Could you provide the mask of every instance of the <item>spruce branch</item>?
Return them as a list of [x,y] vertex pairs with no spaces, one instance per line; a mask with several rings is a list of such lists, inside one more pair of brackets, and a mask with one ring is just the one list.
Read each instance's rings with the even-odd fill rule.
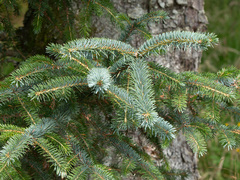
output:
[[157,81],[162,81],[166,80],[168,82],[166,83],[171,83],[171,86],[175,87],[184,86],[185,86],[185,82],[184,84],[183,79],[179,74],[176,74],[172,72],[168,69],[162,66],[156,64],[152,62],[149,62],[148,65],[148,70],[149,68],[152,73],[153,73],[154,77]]
[[115,179],[112,173],[107,170],[108,168],[105,166],[98,164],[93,165],[93,163],[91,159],[90,159],[85,151],[83,151],[76,139],[72,137],[70,137],[70,144],[72,144],[72,147],[75,152],[75,156],[76,156],[80,159],[78,159],[81,163],[83,165],[77,166],[77,167],[73,169],[71,174],[70,179],[74,179],[75,177],[82,178],[86,177],[87,174],[91,174],[94,177],[102,179]]
[[108,167],[105,166],[100,164],[96,164],[98,165],[94,165],[91,169],[91,173],[93,174],[93,178],[98,178],[104,180],[104,179],[109,180],[115,180],[115,179],[111,171],[109,171]]
[[155,11],[145,14],[141,17],[135,20],[137,25],[138,25],[144,22],[149,22],[151,20],[159,20],[157,19],[165,20],[169,18],[168,15],[168,13],[164,11]]
[[121,58],[109,67],[109,70],[111,74],[117,74],[116,76],[118,76],[119,71],[120,72],[128,67],[131,62],[134,61],[134,57],[133,59],[132,56],[125,56]]
[[12,84],[15,84],[18,88],[18,86],[22,86],[32,84],[32,83],[37,81],[38,80],[42,80],[45,75],[46,77],[46,71],[51,69],[60,68],[60,67],[53,64],[53,62],[50,64],[49,62],[45,63],[44,60],[42,62],[24,63],[26,64],[21,66],[21,67],[11,74]]
[[161,172],[153,165],[149,163],[142,159],[140,155],[135,151],[126,143],[120,139],[118,138],[113,137],[109,137],[109,142],[115,146],[117,150],[128,158],[134,161],[140,166],[142,170],[141,172],[148,175],[148,177],[152,178],[153,179],[158,180],[163,179]]
[[13,90],[9,88],[3,88],[1,89],[0,90],[0,99],[1,97],[0,102],[0,106],[4,105],[8,100],[9,102],[9,99],[13,97]]
[[121,40],[119,41],[127,42],[129,39],[134,33],[134,31],[138,31],[145,36],[145,37],[150,38],[152,37],[150,33],[147,31],[145,27],[147,22],[160,19],[163,20],[167,19],[168,17],[166,12],[164,11],[155,11],[148,13],[137,19],[131,22],[130,23],[130,19],[123,15],[119,15],[118,17],[123,21],[125,21],[127,22],[127,26],[126,26],[124,31],[121,34],[119,39]]
[[59,148],[63,154],[70,155],[71,153],[71,149],[69,144],[67,144],[65,140],[59,136],[53,133],[49,133],[44,135],[47,137],[48,141],[56,144],[56,146],[57,144]]
[[163,118],[159,117],[157,120],[157,121],[154,125],[154,127],[147,129],[147,131],[150,136],[155,135],[153,136],[158,137],[162,139],[162,140],[166,140],[166,139],[170,140],[174,138],[175,138],[175,136],[176,128],[167,121],[166,122]]
[[231,132],[237,135],[240,135],[240,130],[238,129],[234,129],[236,130],[231,130]]
[[35,124],[33,124],[26,129],[25,131],[35,138],[39,138],[45,135],[46,134],[54,132],[57,128],[56,126],[56,122],[50,118],[43,118]]
[[109,93],[107,94],[114,98],[114,102],[115,101],[122,107],[121,103],[125,104],[123,106],[124,107],[128,106],[130,108],[134,108],[133,103],[133,101],[131,97],[126,91],[125,89],[119,88],[113,85],[112,84],[106,92]]
[[71,57],[71,59],[79,64],[88,70],[90,70],[88,66],[89,65],[87,65],[83,63],[78,59],[73,57]]
[[0,107],[5,104],[12,98],[14,97],[14,93],[13,93],[15,89],[15,88],[11,86],[11,82],[10,78],[6,78],[5,80],[0,82]]
[[104,53],[104,51],[116,51],[122,54],[126,54],[128,55],[135,56],[137,52],[133,47],[128,44],[124,43],[120,41],[102,38],[93,38],[91,39],[81,39],[69,42],[62,47],[58,45],[52,44],[50,44],[47,48],[47,52],[54,55],[57,54],[57,55],[61,54],[61,56],[70,56],[69,54],[77,52],[83,56],[85,57],[85,56],[84,52],[89,51],[87,52],[98,51]]
[[235,132],[239,132],[238,130],[234,130],[224,125],[220,125],[219,136],[219,141],[223,146],[224,148],[227,147],[229,151],[230,150],[237,146],[235,145],[240,145],[238,144],[237,144],[236,137],[240,138],[239,137],[239,134]]
[[137,120],[140,121],[141,126],[145,128],[145,130],[148,129],[152,130],[155,135],[155,136],[159,136],[164,139],[166,138],[166,137],[170,139],[174,137],[175,128],[169,123],[164,120],[163,118],[159,117],[157,111],[156,113],[155,101],[153,97],[153,93],[152,84],[150,77],[150,74],[148,68],[147,63],[139,59],[139,60],[132,63],[131,66],[132,72],[131,70],[132,86],[130,86],[130,92],[134,98],[134,104],[136,112]]
[[[53,60],[44,56],[33,56],[21,64],[19,69],[14,72],[0,84],[0,138],[2,146],[0,152],[0,177],[15,179],[29,177],[25,172],[39,176],[45,179],[50,179],[57,175],[62,178],[75,179],[97,178],[102,179],[117,179],[123,175],[127,177],[133,173],[145,179],[165,179],[166,169],[157,167],[151,160],[150,156],[140,148],[138,144],[132,142],[128,132],[143,131],[142,135],[151,140],[158,139],[161,147],[174,138],[177,132],[182,131],[185,135],[188,143],[193,150],[200,155],[206,153],[206,140],[218,135],[223,146],[231,149],[240,145],[240,129],[238,125],[230,126],[221,125],[222,115],[227,113],[230,115],[234,114],[236,124],[240,116],[238,105],[240,101],[239,90],[240,81],[239,70],[232,68],[223,69],[216,74],[212,73],[200,73],[186,72],[178,74],[145,60],[152,53],[159,53],[166,52],[169,47],[186,49],[191,48],[204,50],[216,44],[218,40],[214,34],[209,34],[177,31],[164,33],[148,40],[137,50],[127,43],[133,34],[140,32],[148,36],[145,25],[148,21],[168,18],[164,11],[152,12],[132,21],[124,15],[116,15],[109,4],[111,0],[88,0],[83,2],[83,7],[80,13],[85,13],[85,17],[81,19],[84,26],[82,30],[87,34],[90,27],[89,14],[102,15],[105,10],[114,20],[119,22],[122,30],[126,24],[125,30],[121,35],[122,41],[100,38],[80,39],[63,44],[51,44],[46,48],[49,54],[55,56]],[[118,164],[107,166],[103,164],[102,157],[109,156],[108,147],[113,148],[117,154],[123,157],[123,161]],[[66,12],[67,24],[64,28],[69,28],[70,36],[74,36],[72,29],[71,12],[69,7],[61,7],[60,11]],[[48,4],[42,3],[37,13],[48,9]],[[41,23],[48,12],[44,12],[41,16],[37,26],[41,28]],[[51,175],[52,168],[56,171],[55,175]],[[26,166],[32,166],[29,171]],[[50,165],[54,168],[44,167]]]
[[194,152],[198,153],[200,155],[198,156],[203,156],[207,151],[206,147],[206,143],[204,138],[200,132],[195,130],[194,132],[189,132],[191,131],[186,132],[185,135],[187,142],[193,151]]
[[83,180],[87,179],[89,169],[88,171],[88,168],[85,166],[78,166],[74,168],[71,172],[70,176],[68,176],[68,179],[71,180],[77,180],[75,179]]
[[59,149],[47,140],[42,138],[37,138],[39,139],[34,139],[34,143],[40,147],[42,149],[39,149],[40,153],[44,155],[43,156],[47,157],[49,162],[51,162],[54,166],[54,170],[56,171],[57,175],[61,176],[63,178],[67,176],[67,169],[70,167],[68,167],[64,158],[64,155],[57,150]]
[[8,140],[6,145],[1,149],[0,154],[0,159],[3,164],[1,170],[0,168],[0,172],[2,172],[6,166],[10,166],[12,164],[16,161],[17,161],[25,154],[27,149],[29,148],[29,144],[32,144],[31,138],[32,137],[25,134],[19,134],[15,135]]
[[104,1],[100,3],[100,2],[95,1],[95,3],[101,7],[106,10],[106,13],[107,11],[109,15],[110,14],[112,18],[116,21],[119,26],[120,24],[121,29],[123,26],[123,25],[119,20],[118,15],[117,17],[116,12],[113,12],[113,7],[111,10],[108,6],[111,4],[109,3],[104,2],[106,3],[104,4],[103,5]]
[[29,117],[25,119],[28,119],[29,118],[31,123],[36,124],[36,120],[38,119],[36,115],[36,111],[35,110],[31,112],[31,111],[28,110],[28,109],[20,97],[17,95],[17,98],[25,112],[27,113],[27,117]]
[[208,126],[207,126],[202,122],[196,122],[192,121],[190,124],[187,124],[183,125],[187,128],[189,127],[190,129],[188,131],[191,129],[192,129],[196,130],[195,129],[201,133],[204,137],[204,138],[208,138],[212,136],[211,128]]
[[121,169],[123,172],[123,173],[125,176],[131,172],[135,169],[137,165],[136,161],[135,161],[131,159],[124,159],[124,160],[121,165]]
[[8,125],[0,124],[0,132],[5,132],[16,133],[20,133],[20,134],[24,133],[24,128],[22,128],[12,125]]
[[220,117],[220,109],[218,104],[215,104],[215,102],[213,99],[212,102],[206,103],[205,111],[204,114],[204,118],[208,120],[212,123],[215,123],[219,121]]
[[0,124],[0,131],[1,135],[0,137],[0,141],[3,141],[7,140],[13,136],[17,134],[24,134],[24,128],[19,127],[14,125],[8,124]]
[[204,78],[200,76],[190,72],[185,72],[181,74],[185,77],[186,83],[187,84],[191,86],[196,88],[196,90],[200,92],[201,95],[207,95],[208,97],[213,99],[217,101],[219,100],[222,101],[226,101],[230,102],[234,100],[232,99],[235,99],[235,95],[233,90],[232,89],[227,87],[216,81],[212,80],[208,78]]
[[142,124],[143,127],[153,127],[155,122],[156,122],[157,116],[157,112],[156,114],[154,103],[155,105],[155,101],[153,97],[152,83],[148,71],[146,62],[145,62],[141,60],[137,60],[131,64],[131,69],[133,70],[131,72],[132,84],[130,87],[130,92],[134,98],[134,102],[137,112],[138,119]]
[[50,80],[40,84],[34,85],[32,89],[30,89],[30,91],[28,95],[30,98],[35,99],[35,97],[38,101],[46,99],[50,99],[53,97],[63,99],[68,99],[72,92],[72,87],[76,87],[78,88],[81,86],[87,85],[86,80],[82,79],[81,77],[73,76],[64,76],[66,77],[61,77],[53,79]]
[[177,91],[179,92],[179,93],[173,96],[171,100],[173,108],[174,107],[176,108],[173,110],[176,110],[181,113],[183,113],[183,112],[187,107],[187,96],[186,92]]
[[186,49],[187,48],[194,48],[198,49],[205,50],[209,47],[210,47],[218,43],[218,40],[214,34],[197,33],[184,31],[174,31],[172,32],[168,32],[154,37],[146,41],[139,49],[137,53],[137,56],[145,56],[149,55],[154,52],[165,51],[170,47],[182,48]]

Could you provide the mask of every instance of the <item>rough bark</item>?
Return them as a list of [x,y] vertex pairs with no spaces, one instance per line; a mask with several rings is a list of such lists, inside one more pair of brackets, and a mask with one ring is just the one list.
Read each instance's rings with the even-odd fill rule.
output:
[[[164,10],[168,12],[170,19],[162,23],[160,22],[153,22],[148,24],[149,29],[152,34],[155,35],[165,32],[175,30],[201,31],[205,31],[206,29],[207,19],[205,15],[204,8],[204,0],[139,0],[113,0],[115,6],[119,12],[123,12],[127,14],[134,19],[148,12],[159,10]],[[201,59],[201,52],[189,51],[185,52],[181,51],[174,51],[174,54],[171,52],[162,57],[155,57],[154,60],[163,65],[177,72],[188,70],[197,71],[199,63]],[[95,35],[100,37],[117,38],[120,32],[110,24],[109,20],[105,19],[100,20],[96,19],[94,23],[96,27],[97,31]],[[142,44],[144,40],[138,36],[131,42],[133,46],[137,47]]]
[[[177,30],[200,31],[205,31],[206,29],[207,19],[204,10],[204,0],[113,0],[115,6],[119,12],[124,12],[134,19],[148,12],[162,9],[168,12],[170,18],[164,22],[153,22],[148,24],[148,27],[153,36],[168,31]],[[197,170],[197,157],[188,146],[183,135],[180,133],[176,139],[174,139],[170,146],[163,151],[170,164],[171,168],[175,169],[186,170],[193,174],[187,178],[190,179],[199,179],[200,176]],[[194,50],[182,51],[172,49],[165,56],[151,57],[150,60],[154,61],[171,69],[176,72],[187,71],[185,70],[197,71],[199,63],[200,63],[202,54]],[[95,24],[97,31],[95,36],[113,38],[117,38],[119,34],[118,30],[112,26],[110,22],[106,19],[98,20],[100,19],[95,19],[94,25]],[[148,142],[148,141],[140,132],[136,132],[131,135],[135,141],[142,146],[144,150],[152,156],[160,165],[161,161],[157,160],[154,154],[158,154],[156,147]],[[131,42],[132,46],[138,47],[144,41],[140,36],[135,36]]]

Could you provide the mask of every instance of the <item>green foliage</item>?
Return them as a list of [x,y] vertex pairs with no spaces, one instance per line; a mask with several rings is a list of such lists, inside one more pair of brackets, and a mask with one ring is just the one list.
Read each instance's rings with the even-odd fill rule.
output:
[[206,143],[203,136],[199,131],[195,130],[194,132],[189,132],[185,133],[186,138],[187,142],[194,152],[198,152],[200,156],[201,156],[206,153],[207,149],[206,148]]
[[[0,3],[0,63],[1,61],[0,70],[0,78],[5,77],[10,74],[19,63],[19,61],[23,61],[29,57],[38,53],[42,54],[45,53],[45,47],[51,42],[66,42],[78,38],[84,38],[94,36],[94,30],[93,17],[100,17],[102,16],[110,18],[119,27],[123,26],[123,24],[118,17],[114,7],[110,0],[58,0],[54,1],[44,0],[30,0],[26,1],[6,0],[2,0]],[[24,6],[26,10],[23,12]],[[22,22],[21,18],[25,19]],[[18,20],[19,22],[14,22]]]
[[218,40],[214,34],[196,34],[192,32],[186,32],[172,31],[174,32],[169,32],[161,34],[150,39],[145,42],[139,49],[139,55],[142,56],[147,55],[147,56],[154,52],[158,54],[158,53],[162,51],[166,51],[168,47],[172,46],[177,48],[181,48],[185,49],[191,47],[191,48],[204,50],[211,46],[212,46],[218,42]]
[[208,152],[205,156],[200,159],[199,165],[199,169],[201,174],[204,179],[209,179],[211,178],[215,180],[234,179],[239,179],[239,175],[240,169],[239,165],[240,155],[240,150],[239,148],[228,151],[227,149],[223,150],[222,151],[222,146],[216,138],[212,139],[214,140],[208,142]]
[[[219,74],[199,74],[192,72],[186,72],[179,74],[174,73],[162,67],[146,61],[146,57],[153,53],[167,51],[169,46],[180,48],[196,48],[204,50],[218,42],[216,35],[210,34],[175,31],[156,36],[146,41],[138,50],[125,42],[101,38],[81,39],[75,40],[62,45],[58,44],[50,44],[47,48],[47,52],[54,56],[54,61],[44,56],[35,56],[30,58],[0,84],[0,130],[1,134],[0,171],[5,179],[15,176],[16,172],[11,169],[17,167],[26,177],[32,175],[42,177],[46,175],[51,179],[58,177],[69,179],[119,179],[132,176],[141,177],[145,179],[164,179],[169,176],[163,174],[168,173],[167,163],[160,168],[155,165],[154,160],[148,155],[126,134],[133,131],[142,131],[150,141],[154,137],[159,139],[161,145],[172,140],[179,131],[183,132],[191,148],[200,155],[206,154],[206,140],[214,136],[219,137],[223,146],[230,149],[240,145],[239,137],[240,129],[236,126],[224,126],[221,122],[221,113],[227,113],[231,114],[231,110],[239,111],[239,71],[235,68],[220,71]],[[137,28],[149,19],[162,18],[164,12],[158,12],[145,15],[132,24]],[[108,150],[110,147],[115,152],[114,156],[119,157],[119,163],[112,162],[108,163],[104,162],[104,157],[111,156]],[[129,32],[127,24],[125,28],[125,32]],[[16,111],[9,111],[10,107]],[[181,176],[181,172],[175,174]],[[239,114],[235,114],[239,119]],[[7,174],[5,172],[10,169]]]
[[209,21],[208,26],[208,30],[217,34],[218,34],[220,41],[218,46],[214,50],[210,50],[204,53],[203,54],[203,62],[200,67],[200,71],[207,71],[216,72],[220,69],[233,65],[239,69],[240,67],[240,44],[238,39],[240,38],[240,31],[237,30],[240,28],[239,15],[240,1],[236,0],[225,0],[221,1],[215,0],[210,1],[205,1],[205,11]]
[[13,63],[3,63],[1,66],[1,71],[0,69],[2,76],[6,76],[11,73],[14,69],[15,68]]
[[133,34],[138,33],[139,33],[148,39],[152,37],[151,35],[146,28],[146,23],[150,21],[153,21],[159,19],[163,20],[168,19],[167,13],[164,11],[153,11],[133,21],[131,21],[129,17],[124,14],[120,14],[117,16],[119,20],[123,23],[127,24],[124,32],[123,30],[122,32],[119,39],[119,40],[125,42],[129,42],[130,39]]

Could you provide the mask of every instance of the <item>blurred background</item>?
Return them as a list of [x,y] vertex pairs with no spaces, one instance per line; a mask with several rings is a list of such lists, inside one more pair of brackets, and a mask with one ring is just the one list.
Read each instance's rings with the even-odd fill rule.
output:
[[[240,0],[205,0],[205,10],[209,22],[208,27],[208,31],[217,34],[220,40],[220,44],[214,48],[211,48],[203,54],[202,62],[199,69],[199,72],[216,72],[225,67],[234,66],[240,69]],[[215,138],[208,142],[208,154],[199,158],[199,170],[203,180],[216,180],[229,179],[240,180],[240,149],[233,149],[231,150],[223,149]],[[24,0],[19,9],[19,12],[14,12],[10,17],[13,27],[3,27],[0,22],[0,80],[4,78],[18,66],[18,64],[26,58],[19,50],[20,56],[14,56],[14,54],[18,49],[13,38],[6,42],[1,41],[5,38],[1,31],[5,28],[9,28],[10,33],[14,29],[23,26],[23,20],[28,8],[27,4]],[[233,120],[226,116],[224,117],[226,125],[230,124]],[[6,11],[7,12],[0,12],[0,16],[3,13],[10,13]],[[44,36],[42,40],[47,40]],[[238,125],[240,127],[240,119]],[[0,9],[4,9],[2,6]],[[14,14],[18,14],[16,17]],[[16,31],[11,33],[17,33]]]
[[199,71],[208,71],[215,72],[224,67],[232,65],[240,68],[240,9],[240,0],[205,0],[205,9],[207,17],[209,22],[208,27],[208,32],[214,32],[218,36],[220,40],[220,44],[216,47],[205,52],[204,53],[200,67]]
[[[240,0],[205,0],[205,11],[209,22],[208,27],[208,31],[216,33],[220,40],[220,44],[214,48],[207,50],[203,54],[202,62],[199,69],[200,72],[215,72],[225,67],[234,66],[240,69]],[[208,142],[208,153],[204,156],[199,159],[199,170],[203,180],[240,180],[240,150],[239,148],[228,151],[227,149],[223,149],[221,145],[218,142],[216,138]],[[226,124],[233,122],[230,118],[225,116]],[[238,124],[240,127],[240,119]]]

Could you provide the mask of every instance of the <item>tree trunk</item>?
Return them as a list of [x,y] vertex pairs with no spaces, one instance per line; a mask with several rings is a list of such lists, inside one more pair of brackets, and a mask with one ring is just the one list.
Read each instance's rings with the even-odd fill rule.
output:
[[[133,19],[137,18],[146,13],[158,10],[164,10],[169,13],[170,18],[164,22],[152,22],[148,24],[148,27],[153,36],[168,31],[176,30],[199,31],[205,31],[206,29],[207,19],[204,10],[204,0],[113,0],[114,4],[118,11],[128,14]],[[175,169],[186,170],[192,174],[186,179],[199,179],[200,177],[197,168],[197,156],[190,148],[187,144],[183,135],[179,133],[178,137],[174,140],[168,148],[162,151],[167,158],[171,168]],[[201,60],[202,53],[194,50],[181,51],[179,50],[170,50],[165,56],[153,57],[149,59],[171,69],[176,72],[187,71],[187,70],[196,71]],[[113,38],[118,38],[119,32],[111,24],[107,19],[95,19],[96,32],[95,36]],[[153,154],[158,154],[156,147],[148,142],[148,141],[140,132],[135,132],[131,135],[133,140],[142,146],[145,151],[157,160]],[[142,44],[144,40],[140,36],[135,36],[131,42],[133,46],[137,47]],[[160,165],[162,162],[158,160]]]

